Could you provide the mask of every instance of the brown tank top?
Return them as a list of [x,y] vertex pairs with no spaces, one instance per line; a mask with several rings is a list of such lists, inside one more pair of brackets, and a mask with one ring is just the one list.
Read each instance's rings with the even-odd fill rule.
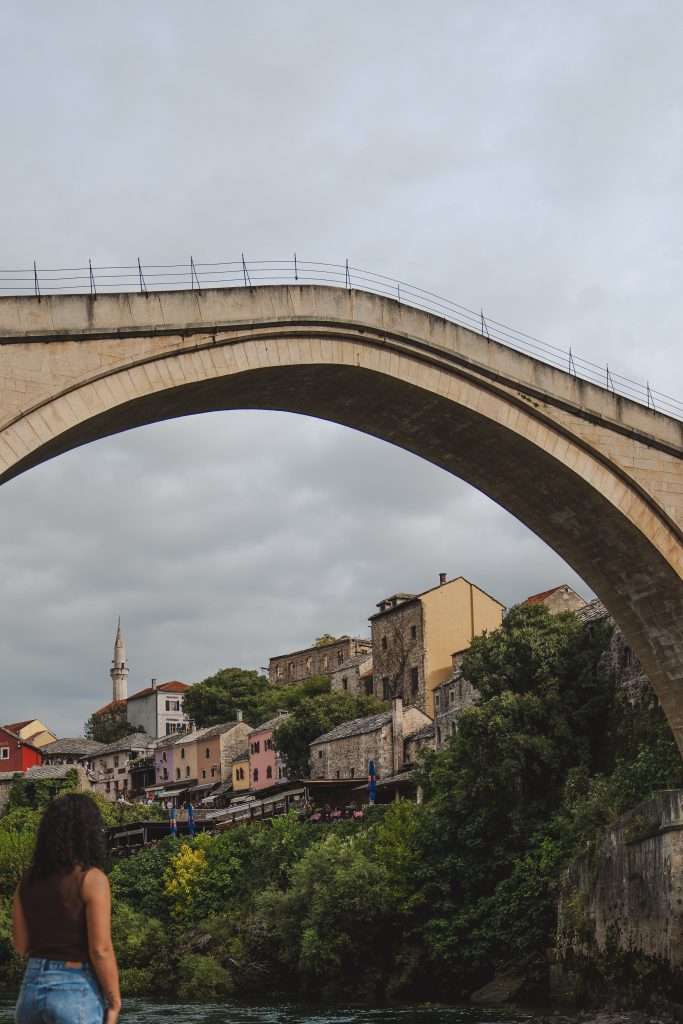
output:
[[89,957],[86,913],[81,891],[85,872],[79,866],[66,874],[58,874],[35,880],[26,877],[20,885],[20,897],[29,935],[29,956],[56,960],[88,962]]

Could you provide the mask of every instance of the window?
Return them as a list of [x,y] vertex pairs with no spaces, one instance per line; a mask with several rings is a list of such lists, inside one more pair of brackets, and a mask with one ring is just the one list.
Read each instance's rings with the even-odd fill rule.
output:
[[309,655],[305,661],[305,665],[306,671],[309,675],[311,673],[312,669],[312,659]]
[[324,655],[322,661],[322,666],[323,672],[327,672],[329,664],[329,660],[328,655]]
[[417,667],[413,667],[410,671],[410,676],[411,690],[413,697],[417,696],[419,683],[419,673]]
[[355,774],[355,768],[352,767],[350,770],[350,777],[353,778],[354,778]]
[[211,777],[214,778],[215,776],[216,769],[217,768],[213,767],[211,769]]
[[449,690],[448,698],[449,702],[449,705],[453,705],[455,701],[455,687],[450,687]]
[[434,702],[435,712],[439,714],[440,710],[441,696],[439,692],[436,692],[434,696]]
[[167,759],[167,755],[165,750],[162,754],[162,759],[165,763]]
[[632,663],[632,651],[629,645],[624,646],[624,666],[629,667]]
[[202,778],[205,779],[206,779],[206,771],[204,768],[202,771]]
[[167,712],[176,712],[180,711],[180,700],[169,700],[167,699],[165,703],[165,708]]
[[208,759],[210,758],[210,748],[206,748],[205,751],[205,758]]
[[10,747],[0,747],[0,760],[8,760],[10,757]]
[[180,768],[176,768],[176,779],[179,780],[180,780],[181,776],[181,772]]
[[119,757],[118,755],[114,755],[113,761],[114,765],[114,767],[118,767],[119,765]]
[[105,784],[106,792],[109,793],[110,793],[111,789],[111,784],[108,780]]
[[436,730],[436,734],[437,744],[440,744],[441,742],[442,737],[441,732],[441,727],[437,726]]
[[253,772],[253,779],[254,783],[258,782],[259,778],[259,774],[258,769],[254,769]]
[[272,766],[268,766],[266,772],[266,776],[268,779],[272,779],[273,775],[272,768]]
[[387,638],[386,635],[381,637],[381,644],[382,650],[387,650],[388,644]]
[[318,751],[318,755],[319,759],[322,759],[323,757],[323,752],[322,748]]
[[291,661],[288,666],[288,670],[290,677],[293,677],[295,673],[295,662]]
[[463,695],[463,686],[462,681],[459,681],[458,686],[458,697],[461,699]]
[[417,626],[413,624],[410,628],[410,635],[412,640],[416,640],[417,638]]
[[252,754],[261,752],[260,751],[260,741],[256,741],[256,742],[250,744],[250,748]]
[[185,749],[183,746],[181,749],[181,759],[185,759]]
[[281,680],[282,676],[282,665],[280,662],[276,667],[276,678]]
[[164,766],[163,772],[163,776],[164,780],[167,780],[169,776],[168,773],[168,769],[165,767]]
[[342,687],[344,691],[348,690],[348,677],[344,676],[342,679]]
[[186,777],[189,777],[190,775],[190,765],[186,766]]
[[336,778],[339,779],[340,777],[340,770],[337,770],[336,773]]
[[344,659],[342,650],[337,651],[337,660],[339,665],[343,664]]
[[391,699],[391,691],[389,677],[385,675],[382,679],[382,689],[383,699],[387,700]]
[[365,692],[366,696],[372,696],[374,692],[374,684],[372,675],[365,680]]

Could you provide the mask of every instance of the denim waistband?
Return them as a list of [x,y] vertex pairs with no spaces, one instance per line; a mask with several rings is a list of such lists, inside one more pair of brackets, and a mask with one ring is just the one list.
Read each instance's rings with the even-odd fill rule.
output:
[[[92,969],[89,963],[84,961],[58,960],[34,957],[30,957],[27,962],[27,970],[36,973],[53,970],[58,971],[63,970],[69,972],[73,972],[84,971],[88,973],[92,973]],[[80,961],[81,967],[66,966]]]

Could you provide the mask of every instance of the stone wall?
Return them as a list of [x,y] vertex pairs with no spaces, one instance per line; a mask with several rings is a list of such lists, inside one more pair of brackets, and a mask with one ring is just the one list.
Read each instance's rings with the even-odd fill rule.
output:
[[330,673],[330,683],[332,691],[341,692],[347,692],[353,695],[366,695],[364,684],[365,680],[361,681],[362,677],[372,675],[372,654],[365,653],[356,656],[341,664],[340,668]]
[[683,965],[683,790],[663,790],[639,805],[617,822],[607,835],[598,851],[575,861],[563,881],[558,920],[558,952],[562,960],[572,953],[586,955],[612,947],[625,951],[634,951],[661,959],[678,969]]

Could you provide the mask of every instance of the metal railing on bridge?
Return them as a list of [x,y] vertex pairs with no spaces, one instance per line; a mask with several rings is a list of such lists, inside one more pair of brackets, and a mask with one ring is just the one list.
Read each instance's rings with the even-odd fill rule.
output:
[[192,256],[184,263],[144,265],[139,258],[132,264],[120,266],[106,265],[96,266],[89,260],[87,265],[63,268],[32,267],[20,269],[0,269],[0,294],[32,294],[38,297],[58,293],[89,294],[96,298],[98,293],[138,291],[143,294],[169,290],[201,290],[223,287],[294,284],[322,284],[350,290],[356,288],[394,299],[400,303],[434,314],[475,331],[481,335],[631,400],[678,419],[683,419],[683,402],[650,386],[617,373],[607,365],[602,365],[516,329],[485,314],[483,309],[478,312],[423,288],[350,264],[348,260],[341,264],[292,258],[280,260],[247,260],[243,255],[236,261],[196,262]]

